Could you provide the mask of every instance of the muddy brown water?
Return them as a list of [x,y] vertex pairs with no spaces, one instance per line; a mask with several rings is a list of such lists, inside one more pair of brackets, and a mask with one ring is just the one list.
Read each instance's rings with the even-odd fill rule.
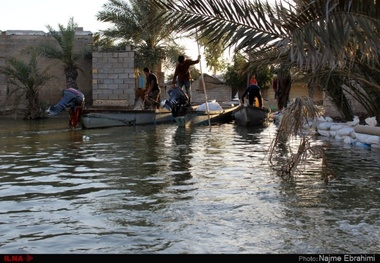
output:
[[277,127],[272,125],[266,128],[241,128],[233,124],[185,129],[171,124],[70,131],[66,117],[30,122],[8,118],[0,120],[0,253],[117,253],[133,254],[150,253],[164,254],[227,253],[233,254],[343,253],[380,253],[380,205],[379,150],[354,147],[321,138],[315,140],[325,145],[327,158],[337,176],[326,185],[320,179],[321,171],[319,161],[310,161],[295,181],[289,182],[277,177],[266,161],[267,151]]

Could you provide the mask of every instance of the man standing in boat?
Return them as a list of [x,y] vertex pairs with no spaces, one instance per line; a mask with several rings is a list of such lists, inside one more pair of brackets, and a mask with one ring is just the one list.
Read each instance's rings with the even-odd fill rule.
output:
[[[199,54],[197,60],[193,60],[187,59],[182,55],[181,54],[178,58],[178,63],[175,70],[172,83],[173,87],[177,85],[179,88],[183,89],[183,87],[185,87],[185,91],[187,95],[189,100],[189,104],[191,104],[191,84],[190,80],[191,80],[190,70],[190,66],[200,62],[200,60],[201,56]],[[177,79],[178,76],[178,81]]]
[[244,103],[244,99],[248,94],[249,104],[250,105],[254,106],[255,98],[257,98],[258,102],[258,106],[257,104],[255,105],[262,109],[262,101],[261,90],[259,86],[255,84],[251,84],[253,85],[249,85],[243,94],[241,98],[241,101],[243,105]]
[[160,104],[159,100],[160,98],[160,89],[158,85],[158,81],[156,75],[151,72],[150,72],[149,68],[145,67],[144,72],[146,76],[146,87],[145,94],[144,107],[147,108],[158,108]]

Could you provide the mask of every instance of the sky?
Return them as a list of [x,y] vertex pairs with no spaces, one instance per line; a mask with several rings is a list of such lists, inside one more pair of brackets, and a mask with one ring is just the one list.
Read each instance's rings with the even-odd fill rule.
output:
[[34,30],[48,32],[46,25],[51,25],[54,29],[58,29],[58,23],[66,26],[71,16],[73,17],[75,23],[85,31],[90,31],[93,33],[103,30],[109,27],[109,24],[97,21],[96,14],[103,9],[102,6],[109,1],[107,0],[65,0],[61,1],[55,0],[0,0],[0,31],[15,30]]
[[[62,24],[66,27],[70,18],[73,17],[75,23],[85,31],[91,31],[92,34],[108,28],[113,25],[96,20],[96,16],[99,11],[103,10],[103,5],[109,1],[107,0],[26,0],[0,0],[0,31],[15,30],[32,30],[48,32],[46,25],[51,25],[54,29],[58,29],[58,24]],[[186,52],[190,59],[197,59],[198,53],[197,45],[192,41],[184,41]],[[206,67],[206,63],[202,55],[202,60],[198,67],[201,67],[203,72],[208,73],[209,69]]]
[[[99,11],[103,10],[103,5],[109,1],[107,0],[28,0],[0,0],[0,31],[15,30],[32,30],[48,32],[46,25],[50,25],[54,29],[58,29],[58,24],[62,24],[66,27],[70,17],[74,17],[74,22],[85,31],[90,31],[93,33],[107,29],[113,25],[96,20],[96,16]],[[198,50],[193,44],[192,47],[187,48],[189,58],[197,60]]]
[[103,9],[102,6],[109,1],[107,0],[0,0],[0,31],[13,30],[34,30],[47,32],[46,25],[51,25],[54,29],[58,29],[58,24],[67,25],[70,17],[73,17],[75,22],[86,31],[91,31],[94,33],[109,27],[109,24],[103,22],[97,21],[96,14]]

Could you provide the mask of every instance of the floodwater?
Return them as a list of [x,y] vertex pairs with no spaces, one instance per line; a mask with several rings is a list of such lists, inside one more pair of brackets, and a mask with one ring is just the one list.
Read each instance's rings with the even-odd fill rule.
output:
[[320,180],[321,166],[319,160],[311,160],[292,183],[279,178],[266,161],[268,148],[276,133],[276,126],[246,129],[231,124],[184,129],[173,124],[72,131],[68,129],[68,120],[64,118],[52,118],[47,120],[33,121],[0,119],[0,253],[119,254],[228,254],[359,253],[373,254],[380,252],[380,180],[380,149],[351,147],[339,142],[319,138],[315,141],[324,145],[328,161],[336,176],[327,185]]

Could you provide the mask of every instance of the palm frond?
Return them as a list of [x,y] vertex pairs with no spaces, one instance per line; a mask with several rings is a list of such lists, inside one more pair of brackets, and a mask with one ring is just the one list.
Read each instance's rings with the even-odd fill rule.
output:
[[201,31],[199,38],[206,37],[212,41],[217,41],[222,40],[222,44],[227,47],[237,45],[235,49],[252,49],[264,46],[271,46],[275,47],[282,36],[286,34],[283,27],[270,18],[277,16],[268,4],[263,4],[259,1],[241,1],[237,0],[231,1],[227,1],[207,0],[203,1],[187,0],[171,1],[157,0],[151,0],[161,11],[158,17],[173,24],[173,29],[179,32],[185,32],[190,31],[195,32],[199,30]]
[[380,17],[375,6],[379,4],[374,1],[347,0],[343,1],[337,0],[295,1],[291,4],[286,1],[276,1],[274,6],[270,5],[267,1],[249,0],[207,0],[203,1],[191,0],[150,0],[160,9],[159,18],[173,23],[173,28],[179,32],[200,31],[199,37],[208,37],[211,41],[220,42],[227,48],[233,46],[239,51],[264,53],[270,50],[276,50],[279,58],[286,54],[291,62],[305,69],[314,69],[319,66],[342,67],[351,56],[351,48],[353,47],[363,50],[361,59],[370,62],[374,62],[379,58],[380,46],[379,30],[380,26]]
[[25,96],[28,104],[24,117],[28,119],[40,118],[44,114],[40,106],[40,103],[38,98],[40,89],[53,77],[48,74],[48,68],[42,69],[38,68],[37,54],[33,53],[28,62],[15,58],[9,59],[6,66],[0,66],[0,73],[6,74],[8,86],[7,93],[8,99],[14,98],[14,106],[16,107],[23,101],[21,97]]
[[[286,108],[281,119],[276,136],[272,141],[269,151],[269,161],[274,169],[277,169],[278,175],[284,178],[293,179],[301,164],[307,162],[310,154],[314,157],[322,159],[322,180],[328,182],[329,177],[333,175],[327,165],[327,161],[322,147],[317,145],[312,145],[310,138],[310,133],[312,133],[315,128],[314,124],[322,112],[315,104],[313,100],[309,97],[297,97],[293,103]],[[288,143],[293,139],[297,139],[299,143],[296,151],[294,151],[292,146]],[[285,154],[286,156],[279,157],[276,153],[276,149],[282,149],[281,155]]]

